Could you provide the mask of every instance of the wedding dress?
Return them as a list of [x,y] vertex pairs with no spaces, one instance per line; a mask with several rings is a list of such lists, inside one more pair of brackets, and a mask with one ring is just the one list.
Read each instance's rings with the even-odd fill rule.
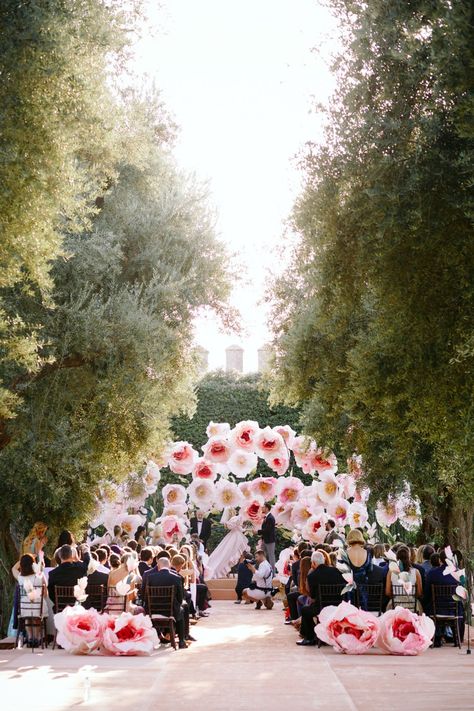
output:
[[241,515],[234,515],[227,519],[225,511],[220,522],[225,524],[229,531],[216,548],[210,555],[206,565],[206,579],[221,578],[227,576],[233,566],[239,562],[240,557],[244,551],[249,550],[249,545],[247,537],[243,534],[243,520]]

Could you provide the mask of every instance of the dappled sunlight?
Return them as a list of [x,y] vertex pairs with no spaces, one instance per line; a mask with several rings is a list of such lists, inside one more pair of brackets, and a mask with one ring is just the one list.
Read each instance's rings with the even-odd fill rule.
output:
[[232,644],[242,642],[247,642],[251,639],[264,637],[272,633],[272,626],[265,624],[258,625],[242,624],[237,624],[226,627],[212,628],[203,628],[199,630],[199,636],[197,644],[195,646],[196,650],[203,647],[207,647],[225,644]]

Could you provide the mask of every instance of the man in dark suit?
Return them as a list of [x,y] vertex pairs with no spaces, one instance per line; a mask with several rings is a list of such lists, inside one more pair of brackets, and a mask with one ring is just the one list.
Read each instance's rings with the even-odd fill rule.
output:
[[142,579],[146,571],[147,572],[152,569],[153,556],[153,552],[150,548],[144,547],[140,552],[140,561],[138,567],[139,573]]
[[80,578],[87,576],[87,571],[90,560],[90,554],[86,547],[83,553],[83,560],[78,559],[75,548],[69,545],[63,545],[59,550],[60,565],[50,571],[48,578],[48,594],[53,606],[55,613],[55,590],[56,586],[74,586]]
[[177,573],[170,570],[170,559],[163,557],[158,559],[156,567],[147,572],[143,577],[142,590],[142,600],[146,611],[149,615],[147,595],[146,594],[147,587],[174,587],[173,610],[173,616],[176,622],[176,630],[178,634],[180,649],[186,649],[184,617],[182,608],[183,598],[183,587],[181,578]]
[[265,516],[258,534],[261,535],[263,542],[263,546],[266,557],[273,571],[275,571],[275,544],[276,538],[275,531],[276,525],[274,516],[270,512],[271,508],[268,504],[264,504],[262,510]]
[[207,546],[211,533],[211,529],[212,525],[211,520],[205,517],[202,511],[198,510],[195,516],[190,519],[190,528],[191,534],[197,534],[202,542],[206,550]]
[[[108,573],[103,572],[102,570],[97,569],[87,575],[88,581],[87,587],[85,592],[89,596],[82,604],[84,608],[89,609],[93,607],[100,612],[102,611],[102,603],[105,603],[107,593]],[[102,600],[100,595],[91,595],[89,586],[99,586],[103,585],[104,595],[104,599]],[[98,560],[97,556],[92,552],[91,556]]]
[[[300,633],[303,638],[296,643],[301,646],[313,646],[317,644],[317,640],[314,629],[315,625],[315,617],[319,614],[320,610],[318,599],[318,589],[319,585],[345,585],[345,581],[339,570],[335,567],[329,566],[325,563],[325,557],[321,551],[317,551],[311,556],[312,568],[307,577],[307,584],[312,602],[302,608]],[[338,604],[338,600],[334,600],[334,604]]]

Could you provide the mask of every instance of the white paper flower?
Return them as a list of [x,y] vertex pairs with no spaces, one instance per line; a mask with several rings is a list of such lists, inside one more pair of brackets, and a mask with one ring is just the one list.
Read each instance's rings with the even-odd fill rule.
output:
[[356,481],[353,476],[346,473],[340,474],[337,477],[339,488],[344,497],[344,498],[348,499],[354,497],[356,492]]
[[251,482],[242,482],[238,484],[238,487],[244,499],[248,500],[252,498],[253,496],[252,488],[251,486]]
[[116,583],[116,590],[119,596],[125,596],[130,592],[131,588],[130,584],[128,583],[126,578],[124,578]]
[[292,503],[284,503],[278,502],[272,507],[271,512],[275,519],[276,524],[285,528],[289,530],[293,530],[292,515],[294,504]]
[[215,497],[215,485],[210,480],[198,478],[193,480],[187,489],[187,492],[189,500],[203,511],[208,511],[212,506],[213,501]]
[[320,480],[316,487],[317,493],[320,499],[325,502],[328,503],[339,497],[339,490],[338,481],[334,473],[324,473],[320,475]]
[[273,477],[257,477],[251,481],[251,487],[254,494],[261,497],[266,501],[269,501],[275,497],[277,480]]
[[238,478],[245,478],[256,468],[258,461],[257,455],[252,452],[240,449],[238,449],[232,453],[228,461],[228,465],[231,472]]
[[210,421],[206,429],[207,438],[211,438],[217,436],[222,436],[227,437],[230,431],[230,423],[217,423]]
[[182,518],[184,518],[188,510],[188,507],[186,503],[179,503],[175,504],[166,505],[163,510],[162,518],[166,516],[176,516]]
[[304,486],[301,480],[296,477],[290,477],[282,477],[277,480],[276,492],[278,496],[280,503],[284,503],[284,504],[296,501],[300,492]]
[[355,503],[350,504],[348,514],[348,523],[352,528],[356,528],[365,527],[368,521],[368,513],[365,504],[353,502]]
[[306,499],[299,499],[293,505],[292,515],[291,519],[294,526],[301,527],[305,525],[309,518],[318,513],[323,513],[322,509],[316,506],[314,500]]
[[218,508],[223,509],[230,507],[234,508],[243,504],[244,498],[239,488],[235,483],[221,479],[220,479],[215,486],[215,496],[214,503]]
[[288,425],[279,426],[275,426],[273,429],[281,435],[288,449],[291,450],[293,447],[294,440],[296,436],[296,432]]
[[117,518],[116,522],[120,525],[123,531],[129,535],[129,537],[133,537],[138,527],[144,523],[145,517],[141,515],[137,514],[127,514]]
[[168,484],[163,487],[162,491],[162,495],[164,500],[165,506],[173,506],[177,504],[184,504],[186,501],[186,490],[184,486],[177,484]]
[[327,510],[330,517],[335,521],[336,525],[340,526],[346,524],[349,512],[350,507],[349,502],[341,497],[337,497],[331,501],[328,505]]
[[87,575],[85,577],[78,579],[77,583],[74,587],[73,592],[74,592],[74,596],[78,602],[82,602],[86,600],[88,596],[85,592],[87,587],[88,581]]
[[398,515],[399,513],[397,503],[393,498],[389,498],[386,502],[378,502],[375,513],[376,519],[379,525],[383,527],[387,527],[395,523],[398,519]]
[[153,494],[156,490],[161,477],[160,469],[153,460],[148,460],[143,479],[146,493],[149,494]]

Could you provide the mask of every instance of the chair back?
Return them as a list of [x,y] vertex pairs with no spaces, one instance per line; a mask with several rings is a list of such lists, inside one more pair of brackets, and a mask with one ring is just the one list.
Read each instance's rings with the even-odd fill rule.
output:
[[74,595],[74,586],[54,586],[55,602],[55,612],[58,613],[64,610],[68,606],[74,606],[76,602],[76,599]]
[[392,599],[394,608],[398,606],[403,607],[415,613],[417,612],[418,605],[418,601],[416,595],[416,586],[417,585],[413,584],[413,592],[409,595],[403,585],[392,585]]
[[370,584],[368,583],[358,584],[356,590],[356,605],[358,607],[371,612],[379,616],[383,613],[384,595],[384,582]]
[[320,584],[317,589],[318,599],[317,599],[319,611],[325,607],[333,605],[337,606],[344,599],[341,594],[345,586],[342,584]]
[[117,591],[115,586],[109,586],[107,589],[107,599],[105,607],[107,612],[112,615],[119,615],[127,610],[127,595],[120,595]]
[[26,592],[20,583],[19,613],[20,617],[38,618],[42,618],[45,607],[45,589],[43,584],[34,585],[32,590],[36,591],[40,590],[41,592],[40,596],[38,600],[29,600]]
[[454,618],[462,618],[462,603],[453,599],[456,589],[456,585],[432,585],[431,588],[432,596],[433,616],[437,617]]
[[146,608],[149,615],[160,615],[164,617],[174,617],[173,609],[174,597],[175,590],[174,586],[153,586],[148,584],[146,587]]
[[83,605],[88,609],[93,608],[100,612],[103,612],[105,606],[106,600],[106,589],[104,584],[88,584],[86,589],[87,599]]

